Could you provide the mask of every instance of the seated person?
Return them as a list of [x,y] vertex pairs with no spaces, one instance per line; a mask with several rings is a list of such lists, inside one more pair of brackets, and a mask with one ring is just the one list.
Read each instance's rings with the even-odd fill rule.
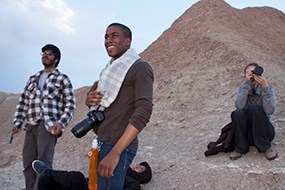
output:
[[[41,161],[36,159],[32,164],[33,169],[40,175],[38,182],[38,189],[41,190],[88,190],[88,178],[85,178],[82,172],[76,171],[68,171],[54,170]],[[128,168],[125,180],[124,190],[140,190],[140,184],[144,184],[149,182],[152,177],[152,172],[150,167],[147,162],[143,162],[137,165],[132,165]]]
[[273,89],[267,82],[266,78],[262,76],[263,70],[264,69],[254,62],[247,65],[244,69],[244,79],[238,90],[235,102],[236,109],[231,115],[233,128],[234,128],[235,147],[234,152],[229,155],[230,159],[233,160],[239,159],[242,155],[247,153],[249,150],[249,146],[255,146],[259,152],[264,153],[266,158],[269,160],[275,160],[278,156],[277,151],[272,148],[271,143],[274,138],[275,134],[275,130],[270,120],[270,117],[273,113],[275,109],[275,97]]

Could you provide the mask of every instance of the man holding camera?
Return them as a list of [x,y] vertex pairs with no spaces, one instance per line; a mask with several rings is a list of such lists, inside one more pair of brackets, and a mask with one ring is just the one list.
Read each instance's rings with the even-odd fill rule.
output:
[[263,68],[256,63],[250,63],[245,67],[244,72],[245,78],[238,90],[235,103],[236,109],[231,115],[233,127],[234,127],[235,141],[236,144],[234,152],[229,155],[230,159],[233,160],[239,159],[244,154],[249,151],[249,146],[255,146],[259,152],[263,152],[268,160],[273,160],[278,157],[277,153],[271,146],[271,142],[275,135],[275,131],[273,126],[270,120],[270,115],[272,115],[275,110],[275,95],[272,87],[268,85],[265,77],[261,76],[263,72]]
[[146,62],[141,59],[134,49],[130,48],[132,39],[131,30],[125,25],[118,23],[112,23],[107,27],[105,35],[105,47],[111,59],[105,68],[101,71],[99,82],[94,84],[87,95],[86,101],[86,105],[90,107],[99,106],[99,110],[104,107],[104,115],[105,119],[101,122],[97,122],[96,127],[98,134],[98,139],[102,144],[100,149],[97,172],[98,172],[98,190],[122,190],[124,186],[124,182],[127,170],[136,154],[138,146],[138,140],[137,136],[149,121],[152,112],[153,104],[153,72],[151,66]]

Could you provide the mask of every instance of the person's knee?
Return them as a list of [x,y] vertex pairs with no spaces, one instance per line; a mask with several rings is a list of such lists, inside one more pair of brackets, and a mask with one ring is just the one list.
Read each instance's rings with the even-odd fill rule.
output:
[[231,113],[231,116],[232,120],[239,120],[244,118],[246,114],[246,112],[242,109],[237,109]]
[[251,103],[248,107],[248,112],[251,117],[264,118],[266,118],[266,121],[268,117],[264,111],[264,109],[260,106],[254,103],[252,105]]
[[250,111],[252,113],[256,113],[259,109],[258,105],[254,103],[250,104],[248,106],[248,111]]

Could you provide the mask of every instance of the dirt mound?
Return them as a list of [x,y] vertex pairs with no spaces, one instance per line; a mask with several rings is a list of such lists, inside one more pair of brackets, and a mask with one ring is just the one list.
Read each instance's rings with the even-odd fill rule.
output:
[[[285,68],[285,14],[271,7],[236,9],[221,0],[201,0],[186,11],[155,41],[140,55],[152,65],[155,74],[154,103],[154,111],[150,122],[139,136],[140,146],[135,162],[147,160],[153,168],[153,178],[151,182],[143,186],[143,190],[154,189],[180,190],[197,189],[282,189],[285,185],[284,176],[285,178],[284,156],[285,132],[282,128],[285,123],[284,99],[285,89],[285,80],[284,76]],[[217,139],[221,128],[230,121],[229,115],[234,108],[233,102],[237,88],[243,79],[242,71],[244,66],[253,60],[265,68],[264,75],[275,88],[277,109],[273,117],[273,122],[276,128],[276,136],[272,145],[279,151],[279,158],[274,161],[267,161],[264,155],[260,153],[254,148],[240,159],[236,161],[228,160],[228,154],[224,153],[209,157],[204,157],[204,152],[208,143]],[[21,165],[21,151],[24,133],[17,135],[12,145],[7,144],[7,138],[10,133],[11,123],[17,101],[18,95],[13,95],[6,98],[0,105],[0,123],[2,132],[0,134],[0,183],[4,189],[19,189],[24,186]],[[86,117],[87,110],[84,101],[88,87],[76,90],[77,109],[71,124],[57,144],[54,167],[69,170],[80,170],[88,175],[88,160],[86,155],[94,135],[89,133],[81,139],[75,138],[70,131],[72,126]],[[15,174],[19,180],[15,181]]]

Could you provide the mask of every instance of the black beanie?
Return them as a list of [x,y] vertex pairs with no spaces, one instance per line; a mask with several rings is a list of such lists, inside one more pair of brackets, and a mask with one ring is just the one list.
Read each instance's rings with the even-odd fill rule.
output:
[[127,175],[137,180],[140,184],[144,184],[149,182],[151,180],[152,176],[152,172],[150,167],[148,163],[147,162],[143,162],[139,164],[142,165],[146,167],[146,170],[144,172],[140,173],[139,173],[135,171],[134,171],[129,167],[127,171]]

